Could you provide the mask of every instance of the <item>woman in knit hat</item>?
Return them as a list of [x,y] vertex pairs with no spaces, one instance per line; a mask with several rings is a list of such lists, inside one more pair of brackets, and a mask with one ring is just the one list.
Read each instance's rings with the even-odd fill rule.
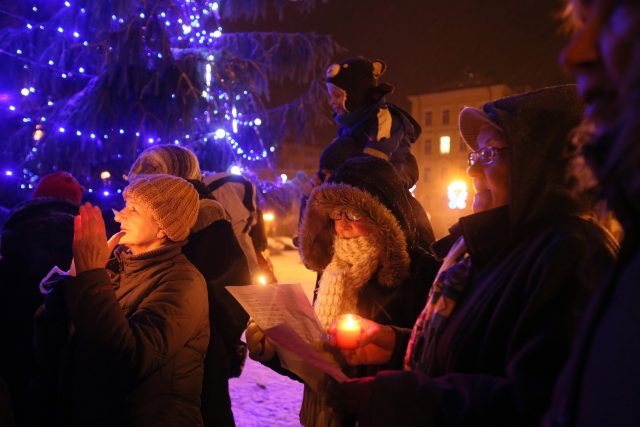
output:
[[360,348],[345,354],[350,363],[404,363],[405,371],[385,372],[341,386],[342,398],[349,411],[357,414],[362,425],[495,426],[537,426],[550,397],[553,384],[568,355],[587,296],[609,272],[615,256],[616,243],[589,215],[593,206],[592,195],[574,191],[568,176],[571,147],[569,133],[581,120],[581,106],[573,85],[547,88],[504,98],[485,104],[482,109],[464,108],[460,115],[460,133],[470,149],[467,173],[473,180],[475,191],[472,215],[460,219],[448,237],[433,244],[436,254],[446,255],[424,309],[411,332],[375,325],[367,332]]
[[[350,313],[374,319],[381,323],[412,326],[419,313],[439,264],[431,255],[419,246],[415,220],[409,200],[412,195],[402,186],[401,179],[389,162],[373,157],[366,156],[348,160],[333,172],[328,182],[316,188],[311,194],[300,228],[300,254],[307,268],[322,273],[315,292],[314,310],[325,329],[334,322],[339,315]],[[301,423],[306,426],[328,427],[349,424],[336,404],[332,381],[327,377],[315,391],[306,385],[300,417]],[[271,344],[252,322],[247,330],[247,339],[252,357],[265,360],[275,356]],[[379,370],[379,366],[344,367],[345,373],[353,377],[371,375]]]
[[[234,421],[228,387],[228,379],[233,376],[237,376],[244,361],[244,354],[237,349],[245,347],[240,339],[248,320],[248,315],[242,307],[224,288],[228,286],[247,285],[253,283],[245,254],[237,239],[225,207],[211,197],[211,191],[200,180],[201,173],[197,157],[190,149],[174,145],[157,145],[147,149],[140,154],[132,166],[128,176],[133,180],[137,175],[164,173],[187,179],[198,191],[200,199],[199,203],[198,218],[190,233],[188,242],[183,248],[184,253],[205,278],[207,284],[211,337],[205,361],[203,387],[201,400],[204,425],[221,427],[234,425]],[[250,236],[246,233],[245,237],[254,258]],[[234,213],[239,209],[228,209]]]
[[[201,275],[182,253],[181,249],[198,214],[198,195],[193,186],[181,178],[160,174],[137,177],[123,192],[126,208],[115,214],[122,230],[107,242],[104,223],[99,209],[88,203],[82,206],[74,224],[75,231],[73,245],[75,276],[62,281],[46,296],[45,303],[37,315],[37,341],[41,350],[57,350],[48,346],[63,326],[72,326],[62,349],[41,360],[55,361],[62,355],[61,382],[58,386],[60,407],[57,420],[60,425],[79,426],[152,426],[201,426],[200,398],[205,356],[209,339],[208,307],[205,282]],[[118,240],[120,245],[111,253]]]

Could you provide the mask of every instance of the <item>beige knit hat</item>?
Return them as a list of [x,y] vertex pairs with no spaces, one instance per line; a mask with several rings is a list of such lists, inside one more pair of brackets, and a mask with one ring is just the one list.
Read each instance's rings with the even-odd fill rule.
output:
[[190,229],[196,222],[199,206],[199,198],[196,189],[184,179],[170,175],[162,174],[155,174],[151,175],[137,175],[125,189],[123,195],[125,200],[137,203],[150,212],[153,217],[170,240],[175,242],[184,240],[188,237]]
[[177,176],[188,180],[190,179],[199,180],[201,174],[197,157],[191,150],[181,146],[165,144],[149,147],[140,154],[131,167],[129,174],[130,180],[141,174],[167,174]]

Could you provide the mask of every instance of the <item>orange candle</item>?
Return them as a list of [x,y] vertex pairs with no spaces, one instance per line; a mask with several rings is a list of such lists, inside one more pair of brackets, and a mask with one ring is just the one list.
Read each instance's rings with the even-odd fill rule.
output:
[[342,349],[354,349],[358,347],[358,342],[359,342],[362,330],[360,318],[358,315],[346,314],[338,318],[335,341],[336,342],[336,346]]

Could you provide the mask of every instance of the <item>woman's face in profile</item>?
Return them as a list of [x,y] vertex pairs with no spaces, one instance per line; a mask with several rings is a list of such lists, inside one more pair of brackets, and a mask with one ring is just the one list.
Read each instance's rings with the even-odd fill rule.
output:
[[473,212],[481,212],[509,204],[510,196],[509,182],[510,170],[509,161],[506,153],[507,145],[501,132],[493,126],[485,126],[480,131],[476,140],[479,153],[486,148],[494,149],[489,151],[485,150],[484,154],[493,154],[481,156],[473,165],[468,167],[467,174],[472,178],[475,191],[473,207]]

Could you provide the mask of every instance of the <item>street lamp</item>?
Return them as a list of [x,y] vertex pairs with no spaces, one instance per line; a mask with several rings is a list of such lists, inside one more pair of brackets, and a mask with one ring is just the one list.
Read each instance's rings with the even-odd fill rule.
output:
[[449,184],[447,194],[448,192],[449,206],[450,209],[465,209],[467,205],[468,191],[467,185],[465,181],[459,180],[455,180]]

